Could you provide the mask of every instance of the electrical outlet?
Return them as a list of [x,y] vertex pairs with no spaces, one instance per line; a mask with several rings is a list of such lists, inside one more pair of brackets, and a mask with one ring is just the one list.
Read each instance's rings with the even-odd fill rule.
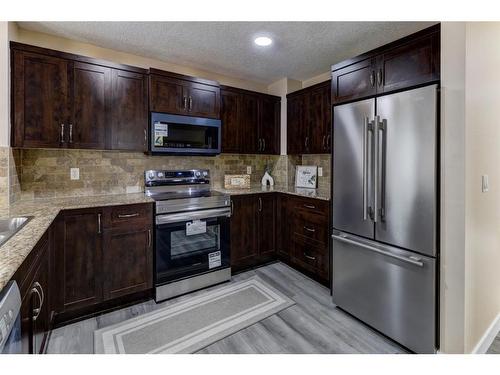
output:
[[484,193],[489,191],[489,180],[488,175],[482,175],[482,192]]
[[318,176],[321,177],[323,176],[323,169],[322,167],[318,167]]
[[70,179],[73,180],[79,180],[79,168],[70,168]]
[[247,166],[246,168],[247,174],[251,174],[252,172],[252,167],[251,166]]

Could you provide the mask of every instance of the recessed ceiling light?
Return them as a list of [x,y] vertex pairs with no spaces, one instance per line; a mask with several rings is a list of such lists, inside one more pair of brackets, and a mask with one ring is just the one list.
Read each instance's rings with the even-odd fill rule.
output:
[[255,38],[254,43],[259,46],[268,46],[272,44],[272,42],[273,42],[271,38],[263,36]]

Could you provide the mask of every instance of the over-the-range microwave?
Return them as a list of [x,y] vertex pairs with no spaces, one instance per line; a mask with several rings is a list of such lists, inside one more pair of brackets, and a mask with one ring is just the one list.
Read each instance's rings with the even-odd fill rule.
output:
[[216,119],[167,114],[163,113],[151,112],[150,141],[150,150],[152,154],[170,154],[215,155],[221,153],[221,121]]

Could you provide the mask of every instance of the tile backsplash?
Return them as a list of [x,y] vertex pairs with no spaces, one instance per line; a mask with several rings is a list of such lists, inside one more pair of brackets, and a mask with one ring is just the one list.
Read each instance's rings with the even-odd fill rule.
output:
[[[252,167],[251,184],[258,184],[266,168],[269,168],[276,184],[294,184],[296,165],[317,165],[323,168],[323,177],[318,178],[318,188],[329,188],[331,156],[327,155],[314,155],[292,156],[224,154],[212,157],[188,156],[151,156],[136,152],[80,150],[14,149],[5,147],[0,149],[0,198],[2,204],[19,200],[92,195],[118,194],[143,191],[143,174],[146,169],[187,169],[196,168],[209,169],[212,177],[212,186],[217,187],[223,186],[224,174],[245,174],[248,165]],[[80,180],[70,180],[70,168],[79,168]]]

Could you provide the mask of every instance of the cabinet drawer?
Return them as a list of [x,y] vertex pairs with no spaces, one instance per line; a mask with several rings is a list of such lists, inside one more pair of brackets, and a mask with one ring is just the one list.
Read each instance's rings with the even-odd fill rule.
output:
[[323,215],[318,214],[309,212],[304,210],[298,210],[293,213],[292,229],[293,233],[299,234],[305,237],[315,240],[324,244],[328,244],[328,217]]
[[328,248],[323,244],[312,241],[306,237],[294,233],[292,237],[291,260],[294,263],[312,273],[322,279],[328,280],[329,274],[328,270],[329,264],[329,259]]
[[134,204],[130,205],[106,207],[104,211],[104,227],[107,228],[111,227],[113,228],[126,226],[127,227],[132,224],[137,225],[152,225],[152,204],[146,203],[148,204]]
[[294,211],[298,210],[302,211],[306,213],[313,213],[324,216],[326,220],[328,220],[329,202],[323,200],[310,198],[294,197],[290,197],[290,208]]

